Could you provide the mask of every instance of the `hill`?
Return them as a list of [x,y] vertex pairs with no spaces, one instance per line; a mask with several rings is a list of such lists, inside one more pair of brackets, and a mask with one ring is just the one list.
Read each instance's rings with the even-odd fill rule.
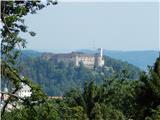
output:
[[103,83],[103,80],[110,77],[114,74],[116,74],[118,78],[123,78],[124,76],[124,70],[126,70],[125,74],[128,78],[129,79],[137,79],[139,75],[140,71],[141,70],[137,67],[126,62],[125,62],[108,57],[105,57],[105,66],[102,68],[94,69],[90,69],[86,68],[82,63],[78,67],[71,64],[68,65],[62,62],[56,64],[52,61],[43,58],[38,52],[38,55],[34,57],[34,53],[33,56],[28,57],[27,58],[25,54],[29,55],[29,53],[25,52],[23,52],[22,57],[24,54],[25,58],[21,63],[21,74],[27,76],[35,82],[39,84],[44,90],[48,95],[62,95],[67,91],[72,88],[82,88],[85,82],[88,81],[94,80],[97,84],[99,84]]
[[37,57],[41,56],[42,52],[40,52],[32,50],[22,50],[22,55],[20,56],[24,59],[28,58],[29,57],[33,57],[31,58],[36,57]]

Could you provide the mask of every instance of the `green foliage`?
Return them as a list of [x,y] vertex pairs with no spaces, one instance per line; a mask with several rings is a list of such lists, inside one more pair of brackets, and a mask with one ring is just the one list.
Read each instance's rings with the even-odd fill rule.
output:
[[[135,109],[135,104],[136,106],[135,99],[135,89],[138,84],[138,81],[126,80],[121,80],[114,78],[113,79],[107,80],[105,82],[102,86],[102,90],[101,94],[103,102],[107,104],[108,106],[112,106],[115,109],[117,109],[121,111],[128,119],[133,117],[133,112]],[[103,99],[104,98],[106,99]]]
[[95,120],[125,120],[125,116],[120,111],[108,106],[103,103],[99,104],[97,102],[92,112],[93,118]]
[[[158,73],[154,72],[155,66],[154,66],[147,75],[146,73],[141,75],[140,80],[129,80],[128,78],[122,77],[121,79],[116,76],[105,80],[103,84],[97,85],[94,81],[86,82],[85,81],[83,89],[73,89],[69,91],[64,95],[63,99],[51,100],[46,100],[46,102],[41,102],[37,105],[29,108],[25,107],[22,109],[15,110],[6,114],[6,118],[11,119],[19,119],[21,118],[25,120],[28,119],[34,119],[32,120],[42,119],[51,120],[49,119],[78,120],[126,120],[130,119],[137,120],[159,120],[160,116],[159,85]],[[64,67],[64,64],[59,65]],[[16,111],[17,116],[14,115]]]
[[152,110],[152,114],[151,118],[154,120],[159,120],[160,118],[160,105],[154,110]]
[[160,58],[157,58],[157,59],[155,63],[154,68],[150,68],[148,74],[144,73],[141,76],[140,80],[140,84],[138,88],[137,89],[137,95],[136,99],[137,103],[137,116],[139,116],[139,119],[145,119],[147,117],[151,117],[153,113],[153,111],[157,111],[155,110],[159,108],[157,108],[160,104],[160,78],[159,74],[160,68]]
[[83,107],[84,110],[87,115],[88,119],[93,120],[99,119],[104,120],[102,119],[115,120],[123,120],[128,119],[143,120],[141,119],[150,120],[158,120],[160,116],[159,106],[160,104],[160,95],[159,97],[160,89],[159,83],[160,78],[158,77],[159,73],[157,72],[160,64],[156,65],[159,63],[159,57],[154,66],[154,68],[151,68],[148,74],[142,74],[139,81],[132,81],[127,79],[127,78],[122,77],[122,79],[115,77],[111,79],[106,80],[102,85],[98,86],[93,83],[95,82],[86,83],[84,87],[84,90],[80,91],[81,90],[73,90],[66,94],[66,100],[67,104],[71,107],[79,106]]
[[126,72],[126,76],[130,79],[138,79],[139,78],[140,70],[140,69],[133,65],[126,62],[122,62],[121,60],[117,60],[109,57],[107,56],[103,58],[105,59],[105,65],[109,67],[113,68],[114,72],[116,73],[117,77],[122,77],[123,72]]
[[55,62],[45,60],[40,57],[35,57],[37,58],[29,58],[24,60],[21,65],[21,72],[22,74],[27,76],[33,80],[35,82],[42,86],[42,87],[47,94],[51,96],[56,95],[63,95],[65,91],[67,91],[72,88],[78,87],[82,88],[85,81],[88,80],[95,80],[97,84],[98,83],[102,83],[103,81],[104,76],[99,72],[98,72],[88,69],[82,64],[78,67],[75,66],[71,64],[69,65],[64,64],[66,63],[61,62],[57,64],[53,63]]
[[4,115],[4,119],[11,120],[45,120],[43,119],[48,120],[57,119],[59,118],[59,114],[56,108],[57,107],[52,106],[55,105],[56,105],[56,103],[52,104],[54,103],[50,101],[47,101],[47,102],[39,104],[40,105],[35,105],[35,106],[31,108],[29,107],[24,107],[20,109],[16,109],[11,111],[12,112],[6,112],[5,117]]
[[[32,89],[35,96],[40,96],[37,98],[42,98],[43,100],[42,94],[45,94],[39,89],[38,91],[36,87],[32,87],[32,85],[27,78],[24,79],[20,77],[20,74],[18,69],[17,68],[18,63],[17,60],[20,54],[20,50],[14,49],[18,47],[19,49],[22,47],[23,49],[26,45],[26,40],[25,40],[19,36],[19,33],[22,32],[26,33],[27,32],[31,34],[32,37],[36,34],[27,30],[27,26],[24,24],[24,20],[22,17],[30,13],[33,14],[37,12],[39,10],[52,3],[48,1],[46,5],[40,1],[19,1],[15,0],[17,1],[1,1],[1,18],[2,22],[1,37],[1,75],[3,80],[1,81],[7,81],[10,85],[13,88],[7,93],[9,97],[5,102],[5,103],[2,108],[1,112],[2,118],[3,120],[5,113],[5,109],[7,105],[10,101],[16,101],[20,99],[18,97],[14,95],[20,88],[20,83],[22,82],[30,86]],[[26,99],[22,99],[24,103],[24,105],[31,106],[29,105],[33,106],[29,103],[32,101],[32,96],[30,101]]]
[[[99,87],[95,85],[93,81],[89,83],[85,83],[84,90],[85,91],[80,91],[72,90],[71,92],[67,93],[65,97],[66,97],[66,101],[69,105],[71,108],[77,106],[81,106],[84,110],[87,115],[88,119],[93,120],[98,120],[96,119],[105,120],[124,120],[125,116],[124,118],[123,112],[122,114],[118,109],[112,108],[109,104],[109,102],[104,102],[107,98],[104,94],[106,94],[103,90],[103,93],[102,92],[103,87]],[[113,95],[109,96],[112,97],[112,96]]]

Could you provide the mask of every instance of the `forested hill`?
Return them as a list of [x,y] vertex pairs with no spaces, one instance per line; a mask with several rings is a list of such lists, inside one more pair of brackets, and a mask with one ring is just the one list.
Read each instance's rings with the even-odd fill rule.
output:
[[[142,70],[147,70],[147,66],[150,65],[151,67],[154,63],[159,54],[159,52],[157,51],[116,51],[108,50],[104,50],[104,55],[107,56],[111,57],[112,58],[120,60],[125,61],[138,67]],[[25,54],[23,55],[28,56],[38,56],[42,53],[36,51],[28,50],[22,52]],[[78,51],[90,54],[93,54],[97,52],[98,51],[89,50],[85,49],[87,50],[78,50]]]
[[21,73],[26,76],[27,76],[35,82],[39,84],[43,87],[44,91],[49,95],[62,95],[68,90],[72,88],[79,87],[83,87],[84,82],[87,81],[95,80],[97,84],[101,84],[103,81],[105,79],[112,76],[113,74],[117,74],[119,78],[122,78],[123,76],[124,71],[126,71],[125,74],[129,79],[137,79],[138,76],[140,71],[139,68],[127,63],[128,62],[124,62],[106,56],[105,59],[105,67],[98,69],[94,70],[88,69],[82,64],[78,67],[75,66],[71,64],[70,65],[66,65],[66,64],[62,62],[58,64],[53,63],[53,61],[50,61],[43,58],[41,56],[42,53],[36,52],[34,50],[33,54],[31,51],[27,52],[25,50],[22,55],[21,69]]

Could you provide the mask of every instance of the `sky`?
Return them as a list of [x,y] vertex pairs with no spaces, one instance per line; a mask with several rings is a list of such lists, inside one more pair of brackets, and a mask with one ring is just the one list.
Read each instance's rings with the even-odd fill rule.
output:
[[89,2],[73,2],[70,0],[61,0],[56,6],[52,5],[47,7],[42,10],[38,11],[38,13],[33,15],[27,15],[25,18],[25,22],[29,29],[37,33],[35,37],[31,37],[28,35],[22,35],[28,41],[27,49],[42,51],[59,52],[67,52],[82,49],[96,49],[100,47],[109,50],[133,51],[134,50],[158,50],[160,45],[159,40],[159,13],[158,2],[143,2],[145,0],[141,0],[142,2],[116,2],[116,0],[113,2],[105,2],[101,0],[101,2],[95,2],[95,0],[89,0]]

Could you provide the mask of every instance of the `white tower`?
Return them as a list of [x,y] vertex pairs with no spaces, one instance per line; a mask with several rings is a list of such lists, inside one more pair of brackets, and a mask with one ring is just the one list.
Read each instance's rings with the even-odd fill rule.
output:
[[98,54],[96,54],[95,59],[95,66],[98,67],[103,67],[104,65],[103,53],[103,49],[102,48],[98,48]]
[[98,48],[99,56],[102,57],[103,57],[103,48]]

